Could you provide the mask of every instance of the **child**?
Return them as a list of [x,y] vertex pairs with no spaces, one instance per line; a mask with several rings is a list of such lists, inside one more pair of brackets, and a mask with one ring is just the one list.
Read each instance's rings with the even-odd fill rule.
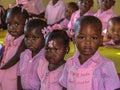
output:
[[11,9],[10,9],[7,14],[6,20],[8,29],[8,33],[5,38],[5,49],[1,60],[0,61],[0,90],[17,90],[17,68],[18,64],[17,62],[19,61],[20,53],[25,49],[24,44],[24,40],[23,42],[24,36],[24,27],[27,17],[28,19],[28,14],[26,10],[25,10],[20,7],[15,7]]
[[120,49],[120,17],[115,17],[111,18],[108,22],[108,27],[106,37],[107,35],[107,42],[103,42],[103,46],[104,45],[108,47],[111,47]]
[[78,50],[74,55],[74,56],[67,60],[63,73],[60,79],[60,83],[63,87],[67,88],[66,90],[104,90],[114,90],[118,88],[120,88],[120,82],[116,71],[113,62],[107,59],[100,55],[99,51],[98,53],[98,48],[102,42],[102,34],[101,36],[102,30],[102,25],[99,19],[93,16],[82,16],[81,18],[77,20],[75,24],[74,39],[76,46]]
[[[91,8],[93,5],[93,0],[78,0],[79,10],[73,13],[72,15],[69,23],[68,26],[69,29],[68,34],[71,34],[71,31],[75,30],[74,29],[74,24],[77,19],[82,16],[89,15],[93,15],[93,11],[92,13]],[[72,37],[72,36],[71,35],[71,37]]]
[[28,11],[30,16],[34,18],[43,18],[44,16],[45,10],[43,5],[42,0],[16,0],[16,5],[23,5],[24,8]]
[[61,29],[67,30],[68,28],[68,24],[70,20],[72,14],[77,10],[78,10],[78,5],[74,2],[69,2],[67,5],[65,13],[65,19],[64,17],[63,21],[59,22],[56,24],[52,26],[52,28]]
[[48,25],[52,25],[56,23],[57,22],[58,22],[64,18],[65,16],[64,17],[65,11],[65,5],[63,1],[64,0],[50,0],[50,1],[47,6],[46,8],[45,15],[46,20],[47,18],[47,23]]
[[40,90],[62,90],[62,86],[60,85],[58,81],[60,76],[61,76],[64,66],[65,62],[64,58],[65,56],[69,51],[69,37],[68,37],[66,32],[61,30],[53,30],[55,31],[51,32],[47,39],[45,47],[45,58],[42,59],[44,60],[40,60],[38,70],[38,74],[41,81],[41,86]]
[[4,30],[8,27],[7,26],[5,22],[6,15],[6,11],[3,7],[3,6],[0,5],[0,30]]
[[25,44],[27,48],[21,55],[20,57],[20,61],[18,71],[18,89],[21,90],[39,90],[40,88],[40,82],[39,78],[37,74],[37,69],[39,62],[40,58],[44,56],[44,48],[43,48],[45,43],[44,36],[42,33],[42,29],[47,26],[46,22],[43,21],[38,19],[34,19],[30,21],[25,25],[24,34],[25,32]]
[[115,16],[116,16],[112,10],[112,6],[114,6],[115,2],[115,0],[97,0],[99,6],[99,10],[97,12],[94,16],[98,17],[101,21],[102,23],[103,29],[102,27],[102,32],[103,36],[105,36],[105,32],[107,31],[105,31],[107,27],[107,23],[109,19]]

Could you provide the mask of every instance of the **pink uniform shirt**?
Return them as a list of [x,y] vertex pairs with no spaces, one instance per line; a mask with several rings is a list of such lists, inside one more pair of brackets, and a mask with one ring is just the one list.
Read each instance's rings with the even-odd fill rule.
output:
[[[78,10],[74,12],[71,17],[70,21],[68,25],[68,28],[73,30],[74,28],[75,21],[80,17],[80,10]],[[94,13],[90,10],[84,14],[84,16],[89,15],[94,15]]]
[[18,71],[18,76],[22,76],[21,77],[22,88],[26,90],[39,90],[40,88],[40,82],[39,78],[37,74],[37,70],[39,63],[40,57],[41,59],[44,55],[44,49],[41,50],[36,56],[32,57],[32,52],[28,49],[26,50],[22,53],[20,57],[20,61]]
[[113,40],[109,40],[111,41],[103,42],[103,45],[115,45],[114,41]]
[[40,59],[38,70],[38,74],[41,81],[41,86],[40,90],[62,90],[62,87],[59,83],[59,79],[61,76],[64,66],[65,65],[62,65],[55,70],[53,71],[49,71],[48,68],[48,64],[49,64],[47,60],[45,59],[41,60]]
[[[16,64],[10,68],[5,70],[0,70],[0,90],[17,90],[17,71],[18,63]],[[1,63],[0,64],[1,67],[9,61],[9,59],[13,57],[17,51],[17,50],[24,38],[24,35],[23,35],[16,39],[13,38],[15,37],[13,37],[9,34],[7,34],[5,40],[5,49],[3,58]]]
[[105,35],[104,31],[107,27],[108,20],[113,17],[116,16],[112,10],[113,9],[109,9],[109,10],[102,12],[100,11],[102,10],[98,10],[96,14],[93,15],[97,17],[101,20],[102,24],[103,28],[102,27],[103,33],[103,35]]
[[[65,65],[65,67],[63,71],[63,73],[59,81],[61,85],[67,88],[67,90],[81,90],[79,89],[84,90],[113,90],[119,88],[120,88],[120,83],[115,67],[113,62],[101,56],[99,52],[97,51],[93,56],[82,65],[80,63],[78,58],[79,54],[79,52],[75,53],[75,55],[69,59]],[[92,64],[92,63],[96,63],[94,69],[91,69],[90,71],[90,68]],[[93,70],[93,74],[91,71]],[[92,74],[92,78],[91,80],[91,76]],[[91,88],[86,88],[89,87]],[[82,82],[81,80],[82,78]]]
[[47,20],[47,24],[54,24],[59,21],[65,17],[64,14],[65,16],[65,5],[63,1],[64,0],[58,0],[58,1],[53,7],[52,0],[50,0],[50,1],[47,6],[46,9],[45,13],[45,17]]
[[37,14],[43,13],[41,12],[45,11],[45,9],[42,3],[42,0],[16,0],[16,4],[23,4],[24,8],[30,13]]

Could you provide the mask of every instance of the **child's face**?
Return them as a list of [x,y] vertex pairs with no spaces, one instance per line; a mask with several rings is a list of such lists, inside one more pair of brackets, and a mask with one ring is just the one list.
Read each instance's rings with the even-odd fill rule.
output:
[[109,23],[108,27],[109,25],[108,29],[108,33],[112,40],[116,42],[120,42],[120,23],[115,22],[117,23],[115,23],[109,22]]
[[89,25],[82,24],[79,31],[75,33],[75,42],[78,49],[80,53],[80,55],[83,55],[84,57],[88,56],[92,56],[97,50],[99,46],[102,42],[102,37],[100,32],[97,27],[96,28],[94,24],[87,24]]
[[105,11],[109,9],[113,6],[115,2],[112,0],[98,0],[98,4],[101,10]]
[[48,41],[45,47],[45,56],[47,60],[48,60],[50,64],[55,64],[53,65],[58,64],[65,59],[64,58],[64,57],[66,53],[66,49],[64,44],[63,43],[60,39],[54,39],[49,41]]
[[72,13],[76,11],[72,8],[73,7],[67,6],[65,14],[65,16],[69,21],[71,17],[71,15],[74,14]]
[[93,0],[78,0],[78,3],[80,10],[85,12],[90,11],[88,10],[92,7],[93,3]]
[[8,31],[13,37],[17,38],[23,34],[24,32],[25,19],[23,19],[18,15],[14,15],[8,14],[6,18],[7,25]]
[[37,29],[35,28],[32,28],[28,29],[25,33],[25,43],[27,47],[27,48],[31,50],[33,54],[37,54],[44,46],[44,38],[42,33],[39,33],[41,32]]

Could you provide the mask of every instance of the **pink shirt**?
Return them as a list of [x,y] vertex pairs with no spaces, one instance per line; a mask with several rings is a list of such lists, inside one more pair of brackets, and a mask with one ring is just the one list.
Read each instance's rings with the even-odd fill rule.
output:
[[[78,10],[74,12],[71,17],[69,24],[68,23],[68,28],[73,30],[74,28],[74,24],[76,20],[80,17],[80,10]],[[93,15],[94,13],[90,10],[84,14],[84,16],[89,15]]]
[[[80,78],[80,77],[79,73],[81,72],[76,72],[81,68],[85,68],[85,69],[89,67],[93,62],[97,64],[96,65],[95,69],[93,73],[92,80],[91,88],[88,89],[91,90],[113,90],[119,88],[120,88],[120,83],[115,67],[113,62],[101,56],[99,52],[97,51],[93,56],[82,65],[80,63],[78,58],[79,54],[79,52],[75,53],[75,55],[69,59],[65,65],[65,69],[64,67],[63,73],[60,79],[60,81],[59,79],[61,85],[67,88],[67,90],[79,90],[83,87],[76,88],[78,87],[75,86],[80,84],[75,82]],[[77,71],[72,74],[73,73],[70,73],[71,70],[75,71]],[[90,74],[87,73],[82,76],[84,78],[83,76],[88,75]],[[84,90],[89,90],[87,89],[81,89]],[[83,82],[86,83],[87,83],[87,81]],[[86,86],[84,88],[88,86],[86,84]],[[69,81],[72,80],[72,82]],[[74,86],[72,85],[73,83],[74,85]]]
[[62,27],[67,29],[68,27],[69,20],[68,19],[64,19],[60,24]]
[[113,40],[109,40],[111,41],[103,42],[103,45],[115,45],[114,41]]
[[64,14],[65,16],[65,5],[63,1],[64,0],[58,0],[58,1],[53,7],[52,0],[50,0],[50,1],[47,6],[46,8],[45,17],[47,20],[47,24],[54,24],[59,21],[65,17]]
[[[104,31],[107,27],[108,20],[113,17],[116,16],[112,10],[113,9],[109,9],[109,10],[102,12],[100,11],[102,10],[98,10],[96,14],[93,15],[97,17],[101,20],[103,26],[102,30]],[[105,34],[104,32],[103,35]]]
[[40,82],[39,78],[37,74],[37,70],[39,63],[40,57],[41,59],[44,55],[44,49],[41,50],[36,56],[32,57],[32,52],[28,49],[26,50],[21,54],[20,59],[19,67],[18,72],[18,76],[21,76],[21,81],[23,89],[28,90],[39,90],[40,88]]
[[38,14],[42,13],[45,9],[42,3],[42,0],[16,0],[16,3],[19,4],[23,4],[24,8],[30,13]]
[[38,70],[38,74],[41,81],[41,86],[40,90],[62,90],[62,87],[59,83],[59,79],[61,76],[64,66],[65,65],[62,65],[55,70],[53,71],[49,71],[48,68],[48,64],[49,64],[47,60],[45,59],[41,60],[40,59]]
[[10,59],[14,56],[17,51],[17,50],[24,38],[24,35],[23,35],[16,39],[13,39],[15,38],[8,33],[5,38],[5,50],[3,54],[2,62],[0,63],[1,65],[2,66],[7,63],[9,59]]

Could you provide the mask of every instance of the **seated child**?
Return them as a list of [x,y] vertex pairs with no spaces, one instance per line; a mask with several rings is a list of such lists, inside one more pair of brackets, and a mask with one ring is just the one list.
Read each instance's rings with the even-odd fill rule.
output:
[[105,31],[107,27],[108,20],[113,17],[116,16],[112,10],[112,6],[114,6],[115,2],[115,0],[97,0],[99,7],[99,11],[98,9],[97,14],[96,12],[94,16],[98,17],[101,21],[102,23],[102,27],[103,25],[102,30],[102,35],[105,36],[105,32],[107,31]]
[[103,44],[104,46],[116,48],[120,49],[120,15],[119,17],[115,17],[111,18],[108,22],[108,26],[106,36],[105,40],[106,38],[108,39],[104,41]]
[[77,20],[75,24],[74,37],[74,41],[78,50],[70,59],[68,59],[65,65],[62,76],[61,75],[60,81],[59,79],[61,85],[67,89],[64,90],[81,90],[79,89],[86,90],[114,90],[120,88],[120,82],[115,68],[114,63],[110,60],[102,56],[101,55],[98,51],[98,49],[100,45],[102,42],[102,34],[101,36],[102,30],[102,26],[101,21],[97,18],[93,16],[83,16],[78,19]]
[[79,10],[78,10],[72,14],[70,21],[68,25],[68,29],[69,27],[68,31],[68,35],[72,37],[72,34],[74,33],[72,33],[74,29],[74,24],[77,19],[82,16],[89,15],[94,15],[94,14],[91,9],[91,8],[93,5],[93,0],[78,0]]
[[37,70],[40,58],[42,58],[44,55],[44,47],[45,41],[44,36],[42,32],[42,29],[47,26],[46,22],[43,21],[38,19],[34,19],[30,21],[25,25],[24,31],[25,35],[25,44],[27,48],[21,55],[20,58],[19,66],[18,71],[18,90],[39,90],[40,88],[40,82],[39,78],[37,74]]
[[66,32],[62,30],[55,30],[49,34],[46,40],[45,51],[45,59],[44,57],[41,61],[40,59],[38,70],[38,74],[41,81],[41,86],[40,90],[63,90],[63,88],[59,83],[59,79],[61,75],[65,64],[65,60],[64,59],[65,55],[69,52],[69,37],[68,37]]
[[28,15],[27,11],[23,9],[20,7],[15,7],[11,9],[7,12],[6,20],[8,32],[5,38],[5,49],[0,60],[0,90],[17,90],[17,71],[18,63],[20,55],[21,52],[25,50],[24,42],[23,38],[24,40],[24,26],[26,21],[28,17]]
[[58,22],[51,27],[54,29],[63,29],[67,30],[68,28],[68,24],[70,20],[72,14],[77,10],[78,10],[78,7],[76,3],[74,2],[69,2],[67,5],[65,13],[65,18],[60,22]]
[[50,0],[46,8],[45,15],[45,19],[47,20],[47,24],[50,25],[52,25],[62,20],[65,16],[64,17],[65,11],[65,5],[63,1],[64,0]]

